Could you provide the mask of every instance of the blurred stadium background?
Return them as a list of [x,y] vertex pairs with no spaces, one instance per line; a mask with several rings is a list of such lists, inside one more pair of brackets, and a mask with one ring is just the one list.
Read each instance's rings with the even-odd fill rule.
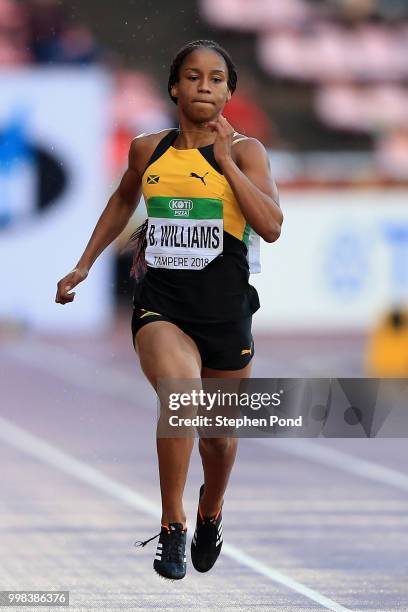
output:
[[[72,306],[62,309],[53,303],[54,283],[75,265],[108,198],[123,172],[130,141],[135,135],[176,125],[175,108],[167,96],[166,86],[170,60],[184,42],[199,38],[217,39],[231,54],[239,70],[239,86],[224,113],[237,130],[259,138],[269,150],[273,172],[280,190],[286,220],[280,242],[263,247],[263,273],[252,281],[260,290],[263,307],[254,320],[256,333],[294,347],[301,374],[309,371],[304,359],[310,354],[310,338],[319,339],[312,374],[408,374],[408,357],[405,308],[408,290],[408,3],[404,0],[206,0],[173,3],[125,0],[118,11],[115,4],[61,0],[0,0],[0,222],[2,262],[1,283],[0,317],[2,334],[15,330],[64,333],[98,333],[121,317],[129,317],[133,286],[129,279],[130,257],[118,254],[130,233],[145,217],[143,202],[123,235],[98,261]],[[335,350],[340,341],[339,364],[334,356],[327,371],[327,354]],[[347,367],[347,346],[353,366]]]
[[[310,338],[319,339],[312,373],[407,375],[408,357],[405,308],[408,288],[408,3],[404,0],[206,0],[172,3],[124,0],[119,12],[114,4],[62,0],[0,0],[0,222],[2,262],[1,283],[0,317],[2,334],[19,331],[98,333],[121,317],[130,316],[130,299],[133,289],[129,276],[130,257],[119,254],[128,236],[144,218],[145,210],[142,202],[125,232],[99,260],[73,304],[63,311],[53,303],[54,283],[75,265],[108,198],[123,173],[130,141],[135,135],[176,125],[175,108],[167,96],[166,86],[170,60],[184,42],[199,38],[217,39],[231,54],[239,70],[239,87],[224,113],[237,130],[259,138],[269,150],[273,172],[280,189],[286,220],[280,242],[263,248],[263,274],[252,279],[261,292],[263,307],[254,320],[258,336],[294,341],[283,344],[294,347],[301,374],[309,372],[305,360],[311,349]],[[334,354],[328,372],[327,353],[336,352],[336,339],[340,344],[338,365]],[[353,366],[349,368],[344,360],[348,345]]]
[[[276,244],[262,246],[263,273],[251,278],[260,291],[262,309],[255,317],[256,355],[253,374],[260,377],[407,376],[408,370],[408,103],[408,0],[121,0],[117,2],[50,0],[0,0],[0,525],[1,589],[70,589],[72,610],[187,610],[240,612],[250,610],[305,612],[362,610],[374,612],[408,611],[407,572],[407,508],[406,441],[395,439],[242,440],[225,507],[225,547],[215,570],[205,577],[190,571],[182,585],[163,584],[150,570],[154,547],[136,553],[131,544],[156,532],[160,503],[155,451],[155,399],[137,364],[130,333],[132,283],[129,279],[130,257],[120,255],[121,247],[145,215],[142,202],[124,233],[96,262],[87,281],[78,287],[75,302],[62,308],[54,302],[57,281],[76,264],[109,197],[125,168],[128,145],[135,135],[176,125],[175,108],[166,94],[170,59],[185,42],[199,38],[216,39],[231,53],[239,72],[238,89],[224,113],[236,129],[260,139],[268,149],[285,216],[282,236]],[[194,452],[185,496],[191,534],[202,475],[198,452]],[[250,530],[242,529],[243,517],[252,519]]]

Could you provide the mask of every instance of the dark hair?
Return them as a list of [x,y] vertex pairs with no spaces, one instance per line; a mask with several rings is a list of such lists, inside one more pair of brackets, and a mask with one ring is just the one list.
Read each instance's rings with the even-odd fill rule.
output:
[[130,277],[135,279],[137,283],[142,280],[147,270],[147,265],[145,259],[145,252],[147,245],[147,236],[148,220],[145,220],[132,234],[123,248],[119,252],[120,255],[128,254],[132,253],[132,264],[130,272]]
[[178,51],[172,62],[170,69],[170,73],[168,83],[168,92],[170,97],[175,104],[177,104],[177,98],[171,95],[171,89],[173,85],[179,81],[179,70],[185,58],[195,50],[203,48],[211,49],[221,55],[225,61],[228,69],[228,87],[232,94],[234,93],[237,83],[237,74],[235,66],[228,52],[216,42],[209,40],[198,40],[188,43]]

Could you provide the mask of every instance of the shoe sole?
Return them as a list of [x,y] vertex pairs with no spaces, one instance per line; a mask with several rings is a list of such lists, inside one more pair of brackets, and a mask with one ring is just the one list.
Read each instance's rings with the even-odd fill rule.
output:
[[168,577],[161,574],[154,568],[153,568],[156,574],[163,580],[173,582],[180,580],[184,578],[186,574],[183,574],[185,575],[179,577],[173,578]]

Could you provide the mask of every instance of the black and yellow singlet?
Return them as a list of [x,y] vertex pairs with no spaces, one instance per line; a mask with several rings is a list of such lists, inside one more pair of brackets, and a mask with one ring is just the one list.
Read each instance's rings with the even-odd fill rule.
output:
[[[180,150],[172,146],[179,133],[175,128],[163,138],[156,148],[148,163],[142,178],[142,189],[148,216],[147,242],[146,253],[147,273],[136,287],[133,303],[182,321],[197,322],[214,322],[231,321],[252,315],[259,307],[258,293],[249,283],[249,252],[259,250],[259,238],[246,222],[230,186],[215,160],[212,145],[195,149]],[[259,271],[258,262],[254,260],[251,264],[251,271]]]

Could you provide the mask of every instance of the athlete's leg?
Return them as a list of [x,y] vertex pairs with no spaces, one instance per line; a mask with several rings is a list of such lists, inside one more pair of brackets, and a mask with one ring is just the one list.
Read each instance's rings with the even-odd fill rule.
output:
[[[200,501],[200,507],[201,511],[204,516],[214,516],[218,511],[222,504],[224,495],[235,459],[238,445],[238,438],[232,437],[221,437],[219,438],[200,438],[199,443],[199,451],[201,456],[204,474],[205,489]],[[247,366],[239,370],[227,371],[229,370],[217,370],[209,368],[202,368],[202,378],[249,378],[251,371],[252,361]]]
[[[162,378],[173,379],[199,379],[201,371],[201,359],[196,345],[193,340],[174,324],[162,320],[144,325],[135,335],[135,343],[142,369],[152,386],[156,389],[158,379]],[[162,503],[162,523],[179,522],[186,525],[186,516],[183,508],[182,497],[185,485],[191,453],[194,443],[194,437],[164,438],[157,437],[157,445]]]

